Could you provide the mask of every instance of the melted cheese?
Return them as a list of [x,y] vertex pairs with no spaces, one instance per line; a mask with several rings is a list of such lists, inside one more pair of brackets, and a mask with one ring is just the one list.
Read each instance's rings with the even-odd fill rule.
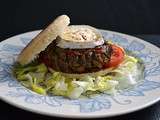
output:
[[60,35],[60,37],[59,41],[57,45],[58,46],[62,48],[70,48],[74,49],[89,48],[93,48],[99,45],[101,45],[105,42],[104,41],[101,35],[95,28],[85,25],[73,25],[75,26],[70,26],[64,31],[62,35]]

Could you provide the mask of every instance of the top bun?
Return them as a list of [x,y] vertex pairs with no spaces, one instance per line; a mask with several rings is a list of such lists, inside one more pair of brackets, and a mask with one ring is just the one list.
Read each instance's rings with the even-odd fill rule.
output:
[[33,39],[32,40],[22,51],[19,55],[17,60],[20,64],[24,65],[30,63],[41,51],[45,50],[45,49],[51,42],[57,38],[57,36],[61,35],[67,26],[69,25],[70,21],[69,17],[66,15],[62,15],[58,17],[49,25]]

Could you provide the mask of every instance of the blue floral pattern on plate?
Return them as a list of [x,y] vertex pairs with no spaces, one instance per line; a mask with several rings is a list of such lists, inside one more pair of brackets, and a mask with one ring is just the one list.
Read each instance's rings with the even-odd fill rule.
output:
[[[110,96],[103,94],[98,95],[90,98],[81,98],[77,100],[71,100],[58,96],[45,96],[39,95],[27,89],[20,85],[12,75],[12,66],[16,59],[16,57],[19,53],[28,43],[31,39],[32,38],[26,37],[21,37],[18,41],[22,43],[20,44],[12,44],[8,42],[3,43],[0,47],[0,87],[5,84],[10,88],[14,88],[14,90],[9,90],[6,95],[11,97],[15,97],[19,99],[23,99],[26,103],[33,104],[44,104],[53,107],[59,107],[64,105],[65,104],[71,105],[78,106],[81,113],[88,113],[98,111],[105,109],[111,109],[113,102],[120,105],[126,105],[130,104],[135,101],[130,100],[129,97],[124,98],[126,99],[121,100],[117,98],[114,96]],[[133,52],[144,61],[145,65],[145,69],[144,74],[145,74],[145,78],[144,82],[129,90],[123,90],[125,91],[118,93],[122,96],[133,96],[131,97],[145,96],[145,92],[153,90],[160,88],[160,82],[156,81],[152,79],[152,76],[159,76],[160,74],[160,54],[157,52],[152,52],[152,49],[148,48],[144,43],[135,39],[131,40],[120,34],[110,32],[102,31],[101,31],[105,39],[111,39],[114,43],[119,44],[125,48],[126,49]]]

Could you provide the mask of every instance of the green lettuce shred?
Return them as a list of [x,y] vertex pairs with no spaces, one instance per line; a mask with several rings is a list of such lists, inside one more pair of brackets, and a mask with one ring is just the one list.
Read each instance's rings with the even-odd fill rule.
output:
[[72,78],[68,78],[64,76],[59,72],[49,72],[47,67],[43,64],[32,64],[24,66],[18,65],[16,66],[14,70],[14,74],[18,80],[19,81],[26,87],[32,90],[37,93],[45,95],[48,94],[54,95],[58,95],[71,98],[72,99],[76,99],[80,97],[82,95],[86,95],[89,93],[104,92],[104,93],[113,95],[116,93],[117,89],[125,88],[131,85],[136,84],[137,81],[135,79],[137,75],[137,64],[138,60],[136,58],[129,56],[125,56],[125,60],[118,67],[107,74],[106,75],[94,77],[87,75],[83,77],[78,79]]

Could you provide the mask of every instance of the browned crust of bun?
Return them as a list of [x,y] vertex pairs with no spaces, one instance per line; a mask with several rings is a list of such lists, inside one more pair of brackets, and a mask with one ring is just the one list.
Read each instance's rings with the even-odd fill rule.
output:
[[19,55],[17,59],[17,63],[18,62],[23,65],[30,63],[35,57],[49,45],[52,41],[56,39],[57,36],[61,35],[65,28],[69,25],[70,21],[69,17],[66,15],[62,15],[58,17],[49,25],[33,39],[32,40],[22,51]]
[[[101,76],[105,75],[110,72],[115,68],[111,67],[113,68],[107,68],[96,72],[88,73],[77,74],[67,73],[60,72],[61,75],[65,76],[69,78],[81,78],[88,75],[89,76],[95,77],[100,76]],[[58,72],[60,71],[54,71],[54,70],[50,68],[48,69],[52,72]]]

